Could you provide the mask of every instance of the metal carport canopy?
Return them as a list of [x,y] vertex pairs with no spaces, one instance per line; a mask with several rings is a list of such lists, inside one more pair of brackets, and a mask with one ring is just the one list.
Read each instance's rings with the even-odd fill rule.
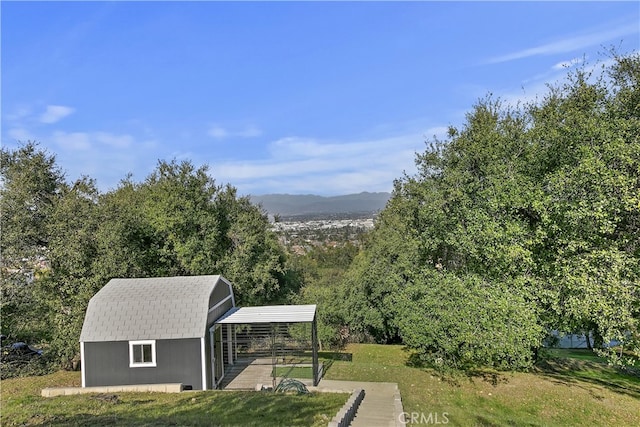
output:
[[312,305],[283,305],[265,306],[243,307],[234,307],[221,316],[215,323],[218,324],[240,324],[263,323],[297,323],[314,322],[316,311],[316,304]]

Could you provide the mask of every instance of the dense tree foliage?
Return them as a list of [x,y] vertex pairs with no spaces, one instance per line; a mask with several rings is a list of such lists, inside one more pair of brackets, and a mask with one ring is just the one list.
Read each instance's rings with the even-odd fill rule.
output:
[[100,195],[92,179],[83,178],[72,184],[67,184],[55,163],[55,159],[33,143],[28,143],[13,151],[2,150],[2,332],[17,340],[37,341],[48,346],[56,361],[66,364],[78,353],[77,343],[88,300],[112,277],[149,277],[179,275],[223,274],[233,282],[237,303],[244,304],[286,302],[297,292],[297,283],[289,279],[284,251],[271,231],[267,216],[246,197],[238,197],[235,188],[217,186],[205,167],[195,168],[190,162],[160,161],[156,169],[143,182],[137,183],[126,177],[115,190]]
[[614,57],[613,65],[603,66],[602,72],[588,70],[586,66],[568,75],[567,81],[551,88],[545,97],[530,105],[508,106],[489,97],[475,105],[461,128],[450,128],[447,141],[435,141],[417,157],[418,174],[397,180],[393,196],[348,275],[350,325],[382,342],[400,339],[418,350],[424,359],[452,366],[490,365],[504,367],[527,367],[548,330],[592,332],[597,347],[616,339],[625,349],[638,351],[637,342],[639,308],[640,140],[640,56]]
[[345,274],[359,250],[358,246],[351,243],[347,240],[343,245],[335,246],[323,245],[315,247],[305,254],[292,256],[290,260],[291,271],[297,274],[296,279],[302,286],[295,298],[296,302],[302,304],[317,304],[317,333],[321,349],[340,347],[347,341],[353,339],[345,325],[345,314],[344,310],[345,290],[343,283]]
[[418,350],[424,360],[438,367],[469,368],[480,366],[490,366],[502,368],[527,367],[532,361],[533,355],[531,349],[536,347],[540,341],[541,328],[536,326],[535,310],[522,296],[503,285],[491,284],[475,275],[460,276],[446,272],[424,271],[421,282],[407,284],[397,298],[398,326],[405,344]]
[[48,250],[49,236],[47,221],[53,210],[65,177],[55,164],[55,157],[39,149],[33,144],[27,144],[14,151],[0,149],[0,201],[0,266],[2,275],[1,292],[2,334],[11,331],[12,337],[18,340],[32,340],[46,331],[38,320],[43,308],[37,304],[34,294],[34,288],[29,285],[35,278],[41,276]]

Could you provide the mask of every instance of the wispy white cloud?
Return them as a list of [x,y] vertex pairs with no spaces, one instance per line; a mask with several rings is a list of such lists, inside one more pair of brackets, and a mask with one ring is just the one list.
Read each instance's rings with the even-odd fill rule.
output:
[[262,135],[262,131],[258,128],[256,127],[250,126],[241,131],[236,133],[239,136],[247,138],[252,137],[257,137]]
[[27,141],[33,141],[37,138],[28,130],[24,128],[20,127],[15,127],[17,128],[12,128],[8,130],[8,136],[12,139],[16,141],[26,142]]
[[132,135],[126,134],[116,134],[108,132],[76,132],[54,131],[48,139],[64,150],[77,150],[100,149],[112,150],[127,149],[131,147],[135,144],[135,139]]
[[228,137],[229,133],[226,129],[218,125],[212,125],[209,129],[207,133],[210,136],[217,139],[222,139]]
[[134,143],[134,140],[133,136],[126,134],[122,135],[118,135],[106,132],[96,132],[93,136],[98,142],[112,148],[117,149],[122,149],[131,147]]
[[99,187],[103,192],[116,187],[118,183],[130,173],[136,173],[136,178],[141,179],[151,172],[156,163],[158,157],[149,154],[158,151],[158,143],[152,139],[138,138],[131,134],[124,133],[120,134],[102,131],[74,132],[60,130],[33,134],[28,129],[16,128],[11,130],[7,133],[18,141],[32,140],[41,142],[56,155],[57,162],[64,169],[69,180],[74,180],[84,175],[89,176],[96,179]]
[[552,66],[553,71],[554,70],[564,70],[570,68],[583,62],[587,58],[576,57],[578,58],[569,59],[571,60],[562,61]]
[[55,131],[51,136],[51,141],[55,144],[59,146],[63,150],[88,150],[91,146],[91,139],[89,134],[84,132],[71,132]]
[[355,141],[323,141],[311,138],[286,137],[273,142],[269,145],[269,157],[264,160],[215,162],[211,165],[217,179],[235,185],[242,194],[260,194],[266,192],[329,194],[340,194],[365,191],[390,191],[394,180],[401,177],[405,171],[411,174],[415,169],[415,153],[424,151],[424,141],[435,135],[443,137],[446,132],[446,127],[430,128],[423,133],[415,133],[393,137]]
[[237,130],[231,130],[218,124],[214,124],[209,127],[207,134],[211,137],[217,139],[223,139],[236,137],[245,138],[250,138],[257,137],[262,135],[262,131],[255,126],[251,125],[241,129]]
[[591,78],[595,80],[599,74],[594,72],[600,67],[607,68],[613,66],[616,60],[611,58],[601,61],[596,61],[592,63],[588,63],[584,58],[574,58],[574,59],[556,64],[549,69],[526,80],[519,89],[505,92],[498,94],[501,100],[510,106],[516,107],[518,105],[541,101],[549,92],[551,87],[555,87],[567,82],[569,73],[566,69],[579,65],[586,75],[591,75]]
[[23,105],[16,108],[13,112],[6,114],[5,119],[11,122],[16,122],[20,121],[25,118],[30,116],[32,113],[32,109],[28,106]]
[[[236,157],[222,160],[217,153],[208,155],[201,152],[196,155],[193,147],[187,145],[178,147],[157,141],[144,132],[136,132],[135,125],[130,131],[121,133],[93,130],[72,131],[64,128],[51,129],[41,125],[38,114],[32,114],[21,121],[34,126],[15,124],[6,133],[17,140],[31,139],[41,141],[53,152],[71,181],[85,175],[95,178],[101,191],[112,189],[130,172],[135,173],[134,180],[142,179],[156,167],[157,159],[185,159],[210,164],[210,174],[221,184],[229,183],[237,188],[241,194],[259,194],[279,192],[333,195],[365,191],[391,191],[394,180],[415,171],[415,153],[424,151],[424,141],[434,136],[443,137],[446,133],[446,127],[429,128],[417,122],[400,126],[394,130],[388,129],[371,133],[379,136],[352,140],[343,139],[327,140],[315,138],[287,137],[271,141],[259,160],[242,160]],[[258,128],[249,126],[242,129],[230,129],[214,125],[209,129],[214,137],[222,138],[259,136],[262,132]]]
[[612,28],[604,30],[597,30],[587,34],[577,35],[548,43],[503,55],[491,58],[486,62],[492,64],[505,62],[535,56],[568,53],[578,51],[589,47],[598,45],[633,34],[637,35],[640,30],[637,22],[633,22],[625,25],[617,25]]
[[59,105],[48,105],[44,113],[39,118],[40,122],[46,124],[52,124],[57,122],[73,113],[75,109],[70,107]]
[[158,158],[161,154],[155,155],[159,148],[157,141],[138,138],[130,134],[121,134],[99,131],[89,132],[57,132],[45,140],[53,141],[54,151],[71,179],[86,175],[96,179],[99,187],[103,191],[115,188],[130,172],[135,174],[134,179],[140,180],[153,170]]

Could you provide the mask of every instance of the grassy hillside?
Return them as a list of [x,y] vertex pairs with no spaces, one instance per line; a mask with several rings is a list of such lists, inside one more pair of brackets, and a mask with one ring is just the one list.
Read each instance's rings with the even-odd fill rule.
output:
[[326,426],[348,398],[348,394],[322,393],[303,395],[290,395],[267,393],[231,391],[215,392],[187,392],[179,394],[149,393],[125,393],[64,396],[52,398],[40,398],[40,390],[45,387],[62,386],[80,386],[80,376],[78,372],[59,372],[51,375],[3,380],[2,384],[0,425],[5,426],[45,425],[50,426],[95,426],[99,425],[122,426]]
[[554,357],[531,373],[517,373],[477,372],[472,376],[459,376],[444,379],[432,370],[408,366],[411,362],[411,354],[401,346],[365,345],[349,345],[346,350],[354,355],[352,362],[335,361],[328,369],[326,378],[334,379],[397,382],[401,392],[405,413],[424,414],[423,425],[430,413],[433,424],[437,413],[440,421],[444,421],[442,414],[446,413],[448,425],[469,426],[518,425],[541,426],[572,426],[595,425],[640,426],[640,378],[622,374],[602,363],[598,359],[583,352],[556,351]]
[[[352,361],[328,360],[327,379],[397,382],[399,386],[405,411],[409,420],[413,413],[416,421],[445,422],[452,426],[497,426],[501,425],[566,426],[599,425],[640,426],[640,378],[620,373],[586,351],[554,351],[551,358],[530,373],[505,373],[483,371],[468,375],[443,378],[432,370],[411,365],[414,358],[401,346],[356,344],[348,346],[345,351],[352,354]],[[28,425],[105,425],[140,426],[144,425],[303,426],[325,426],[346,400],[346,394],[280,395],[251,392],[191,392],[179,394],[145,393],[127,393],[71,396],[46,399],[39,396],[41,388],[53,386],[79,386],[80,378],[78,372],[59,372],[52,375],[14,379],[2,381],[1,426]]]

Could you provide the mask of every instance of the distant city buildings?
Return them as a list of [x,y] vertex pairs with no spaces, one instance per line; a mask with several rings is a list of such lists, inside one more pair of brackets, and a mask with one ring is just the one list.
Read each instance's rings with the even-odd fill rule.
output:
[[374,228],[374,218],[358,218],[356,219],[326,219],[304,220],[296,221],[290,220],[272,223],[272,228],[278,235],[282,244],[287,247],[291,252],[299,255],[303,255],[314,247],[324,245],[332,247],[340,246],[347,243],[357,244],[361,235]]

